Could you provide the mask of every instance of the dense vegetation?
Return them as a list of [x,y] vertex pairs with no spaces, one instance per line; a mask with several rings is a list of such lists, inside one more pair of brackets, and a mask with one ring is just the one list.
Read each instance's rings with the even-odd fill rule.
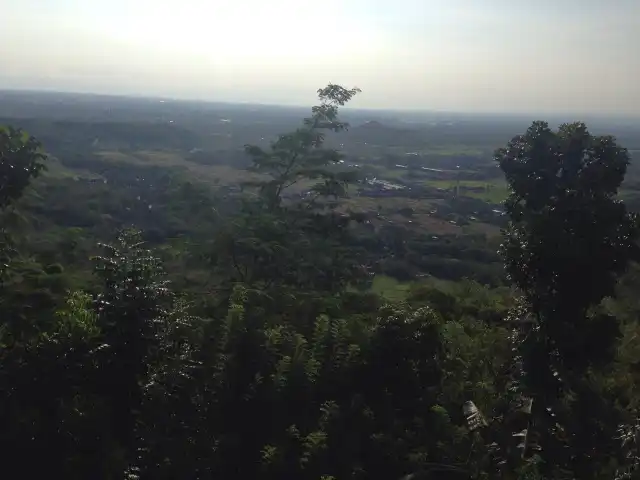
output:
[[[415,155],[414,164],[404,165],[389,148],[359,169],[347,166],[369,151],[338,148],[350,129],[337,113],[358,91],[331,85],[318,91],[320,103],[300,126],[272,141],[219,151],[188,150],[188,165],[165,164],[143,152],[159,133],[152,123],[129,129],[116,122],[88,123],[83,130],[60,119],[16,122],[43,131],[38,140],[19,129],[0,129],[0,319],[0,442],[4,471],[21,478],[82,478],[369,479],[432,478],[574,479],[635,478],[640,452],[636,451],[638,403],[637,339],[638,219],[618,197],[631,156],[612,136],[593,136],[581,122],[553,128],[538,121],[494,153],[491,165],[468,154],[453,154],[468,183],[439,154]],[[423,145],[413,130],[368,123],[350,137],[358,146],[372,135],[388,147]],[[162,148],[192,148],[199,136],[162,126]],[[201,181],[211,166],[246,170],[239,182]],[[374,287],[382,281],[407,281],[399,298],[379,294]],[[120,153],[109,157],[95,148],[97,135]],[[403,188],[370,182],[372,175],[386,174]],[[494,196],[497,170],[503,175],[504,204]]]

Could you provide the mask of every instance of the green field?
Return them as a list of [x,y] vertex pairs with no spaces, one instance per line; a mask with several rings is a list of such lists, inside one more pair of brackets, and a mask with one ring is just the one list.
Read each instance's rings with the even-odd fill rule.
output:
[[377,274],[374,279],[371,287],[371,291],[381,296],[390,301],[400,301],[406,299],[410,285],[410,283],[404,283],[385,275]]
[[[460,187],[460,195],[469,197],[478,198],[491,203],[501,203],[506,197],[509,191],[503,179],[481,180],[462,180],[458,181],[453,179],[444,180],[440,179],[426,180],[424,183],[435,188],[441,188],[447,190],[453,190],[458,184]],[[465,188],[483,189],[480,191],[470,191]]]
[[501,204],[506,198],[508,194],[508,188],[505,186],[493,186],[492,188],[483,192],[465,192],[464,195],[483,200],[490,203],[497,204]]

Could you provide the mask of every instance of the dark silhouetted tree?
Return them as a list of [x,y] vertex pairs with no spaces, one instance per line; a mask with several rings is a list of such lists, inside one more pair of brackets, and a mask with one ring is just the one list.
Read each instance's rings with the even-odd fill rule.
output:
[[517,136],[504,148],[497,151],[495,158],[505,175],[510,191],[505,207],[510,219],[501,249],[509,278],[523,295],[523,306],[514,312],[516,352],[512,390],[518,392],[514,400],[521,403],[533,399],[530,421],[520,444],[526,457],[535,437],[541,449],[545,475],[572,475],[578,478],[596,478],[615,452],[612,427],[616,425],[613,411],[605,393],[597,391],[589,381],[589,372],[607,365],[614,358],[619,331],[617,319],[598,308],[604,298],[613,296],[617,279],[626,269],[630,261],[639,258],[637,242],[638,221],[616,197],[629,161],[629,154],[611,137],[593,137],[583,123],[565,124],[553,132],[545,122],[534,122],[524,135]]

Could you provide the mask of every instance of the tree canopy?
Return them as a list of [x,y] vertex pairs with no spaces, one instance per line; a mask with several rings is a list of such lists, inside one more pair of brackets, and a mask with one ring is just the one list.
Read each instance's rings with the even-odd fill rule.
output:
[[[554,129],[539,121],[494,154],[509,189],[500,251],[511,288],[492,288],[468,278],[449,285],[425,281],[412,284],[404,300],[390,301],[361,286],[376,266],[366,247],[390,249],[384,265],[391,271],[396,254],[416,263],[440,261],[442,271],[498,256],[470,246],[462,261],[441,262],[462,240],[454,236],[441,243],[427,234],[406,238],[409,230],[389,225],[376,231],[365,215],[351,210],[347,201],[358,179],[353,172],[339,169],[344,154],[325,142],[348,128],[338,111],[360,91],[331,84],[318,91],[319,104],[295,131],[278,136],[268,147],[245,146],[256,181],[244,182],[243,192],[223,203],[193,183],[176,183],[177,176],[157,172],[151,187],[135,189],[138,202],[146,196],[179,216],[190,215],[209,226],[197,240],[176,235],[170,243],[153,243],[158,234],[123,228],[90,258],[94,274],[77,280],[58,262],[41,263],[27,251],[28,240],[6,247],[0,287],[0,448],[6,473],[25,478],[167,479],[171,478],[280,479],[568,479],[635,478],[640,456],[636,448],[638,383],[633,300],[637,278],[638,220],[617,196],[629,162],[628,152],[611,137],[594,137],[581,122]],[[43,171],[47,158],[36,140],[19,129],[0,129],[0,209],[18,206],[29,184]],[[84,242],[82,228],[66,229],[52,257],[71,259]],[[186,271],[207,274],[217,289],[197,293],[179,287],[190,284]],[[126,217],[149,221],[153,204],[132,202]],[[168,274],[180,256],[183,267],[172,284]],[[91,158],[114,178],[122,172]],[[168,192],[185,202],[172,205]]]

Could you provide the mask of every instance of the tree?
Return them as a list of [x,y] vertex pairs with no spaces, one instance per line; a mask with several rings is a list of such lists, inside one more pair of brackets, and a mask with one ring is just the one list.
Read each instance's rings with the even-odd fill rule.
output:
[[589,381],[589,372],[604,366],[614,358],[619,329],[616,319],[598,308],[604,298],[613,296],[617,278],[625,271],[630,261],[639,259],[637,242],[638,220],[615,198],[629,162],[629,153],[610,136],[593,137],[582,123],[564,124],[554,133],[545,122],[534,122],[524,135],[517,136],[495,154],[495,159],[504,173],[511,192],[504,205],[510,218],[501,248],[509,278],[523,295],[523,305],[511,315],[516,324],[515,338],[517,355],[515,359],[513,389],[520,393],[513,399],[522,402],[525,397],[532,400],[531,420],[523,444],[525,451],[535,430],[542,448],[545,473],[567,471],[580,478],[595,478],[615,451],[611,426],[616,426],[615,415],[607,402],[606,392],[597,392]]
[[[17,262],[16,258],[19,254],[15,237],[17,224],[21,222],[21,217],[11,208],[15,201],[19,199],[31,180],[37,177],[45,167],[44,162],[46,158],[38,141],[22,130],[9,127],[0,127],[0,314],[5,335],[20,336],[23,330],[31,328],[19,314],[31,306],[32,311],[42,307],[50,307],[51,294],[40,287],[35,293],[31,285],[27,294],[22,297],[21,284],[29,284],[40,268],[29,260]],[[11,270],[20,270],[16,273]]]
[[11,203],[21,196],[24,190],[33,178],[37,177],[45,167],[43,161],[48,157],[42,152],[40,143],[35,139],[22,130],[9,127],[0,127],[0,210],[5,208]]
[[9,256],[12,250],[11,238],[6,227],[11,223],[11,215],[5,210],[22,195],[24,190],[32,179],[38,176],[45,167],[43,162],[46,158],[38,141],[22,130],[9,127],[0,127],[0,279],[8,266]]
[[177,439],[187,442],[189,432],[182,427],[180,415],[189,416],[191,404],[184,392],[191,367],[192,338],[196,325],[196,319],[188,315],[175,301],[174,295],[168,288],[160,260],[142,247],[141,234],[136,231],[122,231],[115,245],[103,245],[104,254],[96,258],[96,271],[103,284],[102,291],[97,299],[97,323],[101,330],[103,343],[100,355],[102,392],[111,408],[113,434],[121,450],[123,464],[129,468],[131,475],[139,473],[153,477],[161,465],[168,471],[184,457],[176,455],[172,462],[166,458]]
[[312,204],[320,197],[338,197],[346,194],[346,185],[356,178],[353,173],[332,171],[326,167],[342,161],[342,155],[336,150],[323,147],[327,132],[340,132],[347,129],[349,125],[338,118],[338,110],[361,91],[357,88],[349,89],[330,83],[327,87],[318,90],[320,105],[312,107],[312,116],[303,120],[303,126],[290,133],[282,135],[266,150],[256,145],[246,145],[246,151],[252,159],[253,164],[250,170],[267,175],[269,179],[247,183],[258,187],[260,195],[268,208],[272,210],[282,205],[283,195],[287,189],[301,182],[310,180],[319,182],[310,187],[311,196],[307,198],[306,205]]
[[[232,279],[251,286],[268,290],[274,286],[293,285],[319,290],[337,290],[363,272],[355,250],[348,245],[349,227],[352,216],[336,212],[337,199],[346,195],[348,184],[356,179],[356,174],[332,168],[343,158],[339,151],[323,147],[326,133],[344,131],[349,125],[338,118],[338,109],[358,93],[358,89],[348,90],[338,85],[330,84],[317,92],[321,104],[312,108],[312,115],[304,120],[303,126],[290,133],[282,135],[267,149],[252,145],[246,145],[246,151],[252,159],[250,170],[263,175],[265,179],[245,183],[244,187],[253,188],[256,197],[245,199],[241,214],[231,219],[217,238],[213,248],[212,261]],[[289,195],[290,190],[297,185],[304,190],[296,195]]]

